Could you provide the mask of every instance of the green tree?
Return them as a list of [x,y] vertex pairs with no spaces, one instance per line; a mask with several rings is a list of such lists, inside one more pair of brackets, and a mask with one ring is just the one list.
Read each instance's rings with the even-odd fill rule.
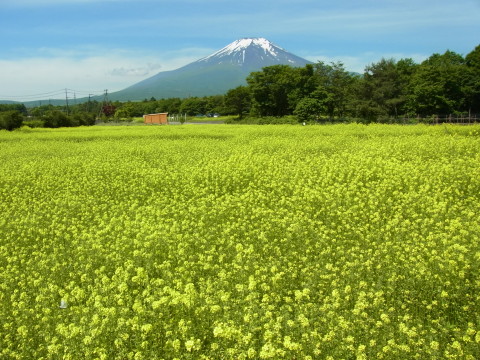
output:
[[171,114],[176,114],[180,113],[180,109],[182,102],[183,101],[179,98],[169,98],[165,99],[161,99],[157,101],[157,106],[154,112],[161,113],[167,112]]
[[38,106],[30,110],[30,114],[35,117],[40,117],[46,113],[48,111],[50,111],[55,110],[55,106],[54,106],[50,104],[46,104],[48,105],[44,105]]
[[295,109],[300,101],[306,97],[310,97],[311,93],[315,91],[317,84],[314,74],[314,67],[312,64],[308,64],[302,68],[294,68],[292,74],[293,89],[289,92],[288,97],[288,102],[291,109]]
[[207,102],[205,98],[192,97],[184,100],[183,101],[180,107],[180,113],[186,113],[186,114],[191,116],[199,114],[205,114],[206,110],[206,104]]
[[15,129],[21,127],[23,122],[24,117],[23,116],[18,110],[12,110],[8,111],[0,112],[0,129],[5,129],[10,131]]
[[243,118],[243,116],[249,112],[251,106],[251,102],[249,89],[245,86],[239,86],[239,87],[229,90],[225,96],[224,103],[225,103],[226,111],[230,114],[236,114],[239,118]]
[[221,113],[224,107],[224,96],[222,95],[215,95],[213,96],[209,96],[205,98],[206,102],[205,107],[205,112],[208,113]]
[[50,110],[52,111],[47,111],[42,117],[43,122],[44,120],[44,126],[49,128],[68,127],[72,125],[70,118],[63,112],[58,110]]
[[466,67],[465,82],[462,90],[465,95],[465,101],[466,109],[470,112],[480,112],[480,44],[476,48],[465,57]]
[[156,111],[157,106],[157,102],[153,96],[150,100],[143,103],[138,103],[139,105],[141,104],[142,106],[139,106],[139,115],[133,115],[136,116],[143,116],[144,114],[148,114],[155,113]]
[[251,95],[253,113],[260,116],[282,116],[292,114],[296,104],[300,98],[298,95],[299,76],[301,76],[301,72],[298,68],[294,68],[288,65],[274,65],[272,66],[264,67],[262,71],[256,72],[252,72],[247,78],[248,87]]
[[343,117],[347,113],[347,109],[351,101],[353,94],[353,85],[355,81],[355,76],[345,70],[343,63],[339,62],[332,62],[330,65],[320,61],[314,65],[314,73],[316,86],[315,90],[310,96],[321,101],[324,107],[324,110],[329,117],[333,118],[336,116]]
[[131,118],[135,116],[143,116],[143,115],[148,113],[152,113],[154,111],[145,111],[146,106],[150,103],[146,102],[146,103],[143,102],[126,102],[128,103],[119,104],[116,109],[114,117],[118,119],[123,118]]
[[405,104],[406,105],[411,77],[415,72],[417,66],[412,59],[403,59],[399,61],[392,59],[383,59],[378,62],[370,65],[365,68],[365,72],[359,86],[357,109],[361,117],[376,120],[380,117],[395,117],[406,112]]
[[117,120],[124,119],[131,119],[131,116],[129,110],[124,107],[123,107],[116,110],[114,115],[115,119],[119,119]]
[[69,116],[70,126],[87,126],[94,125],[95,121],[95,115],[90,113],[81,113],[79,112]]
[[96,115],[98,115],[100,111],[101,107],[102,104],[96,100],[91,100],[91,99],[87,101],[86,102],[71,106],[73,114],[74,113],[90,113]]
[[24,115],[28,114],[27,113],[27,110],[24,104],[14,103],[16,104],[0,104],[0,112],[15,111],[17,111]]
[[459,111],[465,111],[467,107],[467,103],[464,92],[468,77],[466,70],[465,59],[460,55],[452,51],[448,51],[443,54],[434,54],[422,63],[418,68],[412,78],[412,92],[409,98],[409,108],[416,113],[422,115],[445,114],[450,114]]
[[300,122],[314,121],[318,121],[320,119],[320,115],[325,111],[324,105],[321,100],[316,99],[312,98],[304,98],[298,103],[294,112]]

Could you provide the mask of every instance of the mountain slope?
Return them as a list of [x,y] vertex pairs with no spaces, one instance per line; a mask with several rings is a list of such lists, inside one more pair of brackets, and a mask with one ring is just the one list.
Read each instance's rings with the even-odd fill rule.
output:
[[110,94],[111,100],[141,100],[152,97],[161,98],[200,96],[223,94],[229,90],[246,83],[245,79],[251,72],[260,70],[266,66],[281,64],[301,67],[312,62],[292,54],[263,38],[244,38],[233,42],[220,50],[208,56],[175,70],[161,72],[123,90]]

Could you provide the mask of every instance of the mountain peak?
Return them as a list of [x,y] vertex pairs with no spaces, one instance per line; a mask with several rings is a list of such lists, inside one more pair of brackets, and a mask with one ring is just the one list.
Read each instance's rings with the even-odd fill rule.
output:
[[237,40],[226,46],[210,56],[216,56],[226,54],[231,54],[231,53],[245,50],[252,46],[254,47],[258,47],[262,49],[267,53],[269,53],[273,56],[276,56],[275,48],[284,51],[284,50],[278,46],[275,45],[267,39],[259,37],[261,38],[244,38]]
[[262,66],[259,67],[260,61],[264,66],[277,64],[289,64],[293,66],[304,66],[307,61],[287,52],[287,51],[271,42],[265,38],[260,37],[254,38],[245,38],[239,39],[210,55],[201,59],[196,62],[198,64],[210,64],[214,63],[219,64],[233,64],[249,68],[261,68]]

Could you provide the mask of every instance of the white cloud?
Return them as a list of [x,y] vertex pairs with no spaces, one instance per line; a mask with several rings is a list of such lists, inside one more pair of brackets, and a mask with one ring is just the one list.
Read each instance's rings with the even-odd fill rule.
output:
[[44,50],[44,54],[51,56],[38,56],[29,58],[9,59],[0,59],[0,100],[33,100],[34,96],[30,95],[47,93],[66,88],[85,91],[97,94],[108,88],[110,92],[121,90],[161,71],[173,70],[207,55],[209,50],[196,48],[197,49],[186,49],[160,54],[146,54],[112,50],[109,54],[97,56],[93,52],[79,58],[77,51],[67,51],[65,56],[61,56],[61,51],[53,49]]
[[111,75],[116,76],[146,76],[150,74],[154,71],[158,71],[163,67],[159,64],[153,63],[149,63],[142,67],[133,67],[135,68],[130,67],[130,68],[126,67],[114,68],[110,73]]

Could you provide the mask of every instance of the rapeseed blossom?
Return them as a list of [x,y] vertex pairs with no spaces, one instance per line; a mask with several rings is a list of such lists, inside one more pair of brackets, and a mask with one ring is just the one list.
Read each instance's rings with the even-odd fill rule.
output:
[[0,341],[0,358],[194,359],[400,359],[480,359],[480,282],[480,228],[476,215],[480,213],[480,127],[353,125],[327,126],[230,126],[112,127],[0,132]]

